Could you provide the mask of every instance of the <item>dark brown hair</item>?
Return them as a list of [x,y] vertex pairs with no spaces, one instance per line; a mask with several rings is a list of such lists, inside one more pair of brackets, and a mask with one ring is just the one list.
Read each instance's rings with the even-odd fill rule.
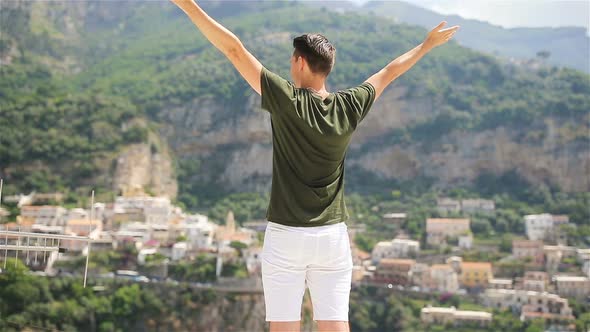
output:
[[321,73],[327,76],[331,71],[335,62],[335,56],[336,50],[334,46],[330,43],[326,37],[320,34],[305,34],[293,39],[293,46],[295,49],[293,55],[296,56],[302,56],[308,63],[310,68],[313,73]]

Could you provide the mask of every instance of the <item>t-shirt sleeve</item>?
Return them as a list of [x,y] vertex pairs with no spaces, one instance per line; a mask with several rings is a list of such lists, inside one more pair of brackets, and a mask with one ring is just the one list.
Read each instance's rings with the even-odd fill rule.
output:
[[292,103],[295,98],[295,88],[293,84],[280,76],[263,67],[261,73],[261,108],[267,111],[271,114],[278,111],[287,104]]
[[370,82],[365,82],[360,85],[356,87],[349,89],[345,91],[348,101],[348,105],[350,108],[348,113],[349,115],[349,119],[353,124],[355,128],[366,116],[371,108],[375,100],[376,92],[374,87]]

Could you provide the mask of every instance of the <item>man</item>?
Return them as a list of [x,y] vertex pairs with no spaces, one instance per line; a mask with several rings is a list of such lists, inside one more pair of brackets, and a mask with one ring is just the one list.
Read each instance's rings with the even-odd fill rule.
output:
[[352,268],[352,260],[347,228],[344,222],[349,219],[344,200],[344,162],[347,148],[353,132],[368,112],[374,102],[389,84],[409,69],[423,56],[434,48],[447,42],[457,30],[458,26],[441,30],[447,22],[442,22],[428,34],[424,42],[395,60],[355,88],[331,93],[326,90],[325,81],[334,64],[336,48],[321,34],[307,34],[293,39],[294,50],[291,60],[291,83],[265,68],[244,46],[235,35],[211,18],[192,0],[171,0],[184,11],[210,42],[227,57],[247,82],[262,98],[262,108],[270,113],[273,139],[273,172],[271,196],[267,214],[268,221],[262,255],[262,275],[266,312],[266,321],[270,321],[270,331],[299,331],[302,300],[306,284],[309,288],[313,307],[313,318],[318,324],[319,331],[349,331],[348,310]]

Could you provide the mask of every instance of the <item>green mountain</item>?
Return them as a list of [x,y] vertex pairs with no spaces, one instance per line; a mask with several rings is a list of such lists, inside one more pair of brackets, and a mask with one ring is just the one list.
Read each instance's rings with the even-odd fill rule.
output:
[[[14,1],[2,3],[2,36],[0,40],[1,103],[0,174],[5,180],[7,194],[33,189],[100,188],[103,193],[139,186],[175,197],[192,208],[205,204],[232,192],[269,191],[271,168],[271,134],[268,114],[259,110],[260,100],[225,59],[209,44],[180,10],[168,2],[49,2]],[[590,86],[588,75],[575,70],[528,63],[517,64],[475,51],[453,41],[435,50],[391,86],[378,101],[357,132],[348,155],[348,191],[388,192],[392,186],[436,187],[473,186],[483,192],[526,186],[546,186],[566,192],[589,191],[588,129],[590,117]],[[320,31],[330,38],[338,48],[337,64],[327,83],[332,91],[355,85],[422,41],[428,30],[371,15],[318,10],[293,2],[245,2],[219,1],[204,3],[205,9],[236,33],[265,66],[287,77],[292,37],[305,32]]]
[[505,28],[483,21],[472,19],[466,19],[457,15],[445,15],[402,1],[370,1],[361,6],[348,1],[310,1],[309,6],[322,7],[338,12],[347,11],[362,12],[388,18],[399,24],[403,23],[420,26],[431,30],[439,21],[446,20],[451,25],[461,25],[461,30],[453,37],[458,43],[472,49],[503,57],[510,58],[515,62],[546,63],[558,66],[565,66],[585,72],[590,74],[590,39],[584,27],[532,28]]

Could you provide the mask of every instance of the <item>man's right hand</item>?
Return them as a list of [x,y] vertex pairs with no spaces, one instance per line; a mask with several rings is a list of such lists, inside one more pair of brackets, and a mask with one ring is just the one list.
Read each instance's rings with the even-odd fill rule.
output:
[[428,33],[427,37],[424,42],[424,45],[432,49],[445,43],[450,40],[459,28],[459,26],[454,26],[446,29],[442,29],[445,24],[446,26],[447,21],[442,21],[441,23]]

